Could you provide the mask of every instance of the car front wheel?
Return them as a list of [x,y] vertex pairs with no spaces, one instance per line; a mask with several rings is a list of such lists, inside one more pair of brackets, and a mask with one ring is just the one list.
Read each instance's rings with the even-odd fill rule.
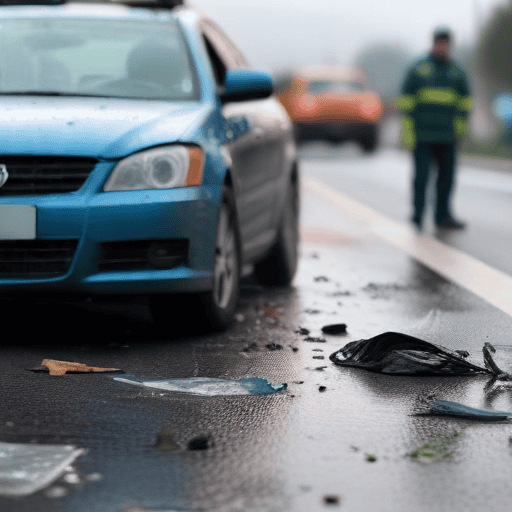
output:
[[218,217],[214,254],[213,287],[211,291],[197,295],[192,294],[173,296],[157,295],[150,297],[150,306],[154,324],[162,330],[167,331],[173,323],[173,318],[179,319],[192,316],[195,327],[208,330],[222,330],[227,328],[232,321],[235,314],[239,296],[241,257],[239,237],[234,197],[232,190],[228,187],[224,187]]

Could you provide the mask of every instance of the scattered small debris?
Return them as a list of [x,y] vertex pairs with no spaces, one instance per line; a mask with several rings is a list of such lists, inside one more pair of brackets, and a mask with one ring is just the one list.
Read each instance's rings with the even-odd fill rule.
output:
[[91,367],[81,363],[69,362],[44,359],[40,367],[31,369],[30,370],[35,372],[40,371],[49,372],[53,376],[61,376],[67,373],[94,373],[113,372],[122,373],[122,370],[114,368]]
[[271,351],[280,350],[284,347],[283,346],[275,343],[270,343],[264,346]]
[[428,443],[425,444],[418,449],[408,454],[410,458],[419,462],[428,464],[446,459],[452,456],[453,453],[451,449],[456,440],[461,436],[462,432],[456,432],[450,436],[441,436]]
[[347,326],[344,322],[339,324],[332,324],[323,326],[321,330],[323,333],[333,335],[342,334],[346,334],[347,332]]
[[243,352],[252,352],[259,351],[259,347],[257,343],[255,342],[253,342],[242,349]]
[[324,504],[325,503],[329,505],[339,505],[341,498],[337,495],[327,495],[323,497]]
[[320,257],[318,253],[312,253],[310,257],[313,259],[320,259]]
[[325,392],[327,388],[325,387],[327,386],[319,386],[319,392]]
[[140,381],[122,378],[114,378],[115,381],[122,382],[133,385],[172,392],[178,392],[206,396],[231,395],[252,395],[250,394],[263,395],[273,394],[288,388],[286,383],[274,385],[264,379],[258,378],[249,378],[234,380],[229,380],[213,378],[208,378],[195,377],[191,378]]
[[303,381],[297,381],[293,383],[297,384],[302,384],[305,382]]
[[315,370],[318,371],[322,371],[326,368],[328,367],[326,366],[319,366],[321,367],[316,367]]
[[466,358],[470,355],[468,351],[462,350],[455,350],[455,352],[461,356],[461,357]]
[[175,440],[172,434],[167,427],[162,427],[156,435],[156,439],[154,447],[158,450],[163,451],[174,451],[179,450],[179,445]]
[[329,296],[334,297],[350,296],[353,294],[349,291],[336,291],[338,292],[334,292]]
[[213,439],[208,435],[204,435],[202,436],[198,436],[192,439],[188,443],[188,449],[192,451],[198,451],[210,449],[214,447]]
[[313,360],[314,359],[322,360],[326,358],[323,356],[313,356]]
[[296,352],[300,349],[298,347],[294,347],[292,346],[291,348],[293,352]]
[[299,327],[298,330],[295,331],[295,333],[302,335],[309,335],[311,331],[305,328]]
[[323,352],[323,349],[315,348],[311,350],[314,352]]
[[326,339],[321,337],[317,337],[307,336],[308,337],[304,338],[304,341],[309,342],[325,343],[326,341]]
[[239,313],[238,312],[235,316],[236,321],[239,322],[243,322],[245,320],[245,316],[243,314]]
[[327,282],[330,280],[325,276],[321,275],[321,276],[314,277],[314,281],[317,282]]
[[103,478],[102,474],[98,473],[92,473],[88,475],[86,475],[85,480],[89,481],[90,482],[97,482],[102,480]]
[[373,455],[369,455],[366,457],[366,461],[369,462],[375,462],[377,461],[377,457]]
[[350,447],[353,452],[358,452],[360,450],[357,446],[351,445]]
[[69,472],[62,477],[65,483],[72,485],[77,485],[81,483],[81,482],[80,478],[78,474],[74,472]]
[[44,492],[45,496],[52,499],[61,498],[67,495],[68,491],[65,487],[61,486],[55,486]]
[[304,313],[309,314],[317,314],[321,313],[321,311],[316,309],[306,309],[305,308]]
[[510,436],[508,442],[509,440],[509,445],[512,445],[512,436]]

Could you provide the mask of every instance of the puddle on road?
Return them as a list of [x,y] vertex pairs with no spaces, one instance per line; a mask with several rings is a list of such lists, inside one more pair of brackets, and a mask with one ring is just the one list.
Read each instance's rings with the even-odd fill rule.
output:
[[77,458],[85,453],[85,449],[79,449],[69,445],[44,445],[8,443],[0,442],[0,495],[17,497],[29,495],[46,487],[66,472],[68,467]]
[[140,381],[123,378],[114,378],[115,381],[122,382],[133,385],[173,392],[177,392],[205,396],[234,395],[265,395],[274,394],[287,388],[287,384],[271,384],[267,380],[259,378],[249,378],[234,380],[229,380],[214,378],[207,378],[196,377],[192,378],[188,378],[157,380],[148,380]]

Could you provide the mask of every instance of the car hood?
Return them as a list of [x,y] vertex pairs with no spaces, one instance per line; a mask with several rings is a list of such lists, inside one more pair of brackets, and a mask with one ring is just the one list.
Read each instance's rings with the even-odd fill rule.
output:
[[1,155],[49,155],[90,157],[104,159],[118,159],[144,148],[182,140],[193,135],[210,111],[211,107],[207,104],[196,102],[178,102],[101,98],[74,98],[66,97],[46,98],[34,96],[12,96],[0,98],[0,125]]

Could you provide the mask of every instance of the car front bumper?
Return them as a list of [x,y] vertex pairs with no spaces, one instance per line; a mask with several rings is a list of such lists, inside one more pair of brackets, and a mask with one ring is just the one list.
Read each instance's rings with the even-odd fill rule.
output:
[[[0,204],[16,204],[33,205],[36,209],[36,238],[32,240],[0,240],[0,295],[24,293],[119,294],[143,294],[197,292],[212,290],[216,222],[222,187],[215,185],[164,190],[89,193],[81,191],[62,195],[2,198]],[[157,251],[160,246],[180,248],[179,263],[172,268],[157,268],[147,252],[155,253],[155,243]],[[56,255],[63,254],[63,246],[67,252],[67,264],[54,272],[48,272],[56,262]]]

